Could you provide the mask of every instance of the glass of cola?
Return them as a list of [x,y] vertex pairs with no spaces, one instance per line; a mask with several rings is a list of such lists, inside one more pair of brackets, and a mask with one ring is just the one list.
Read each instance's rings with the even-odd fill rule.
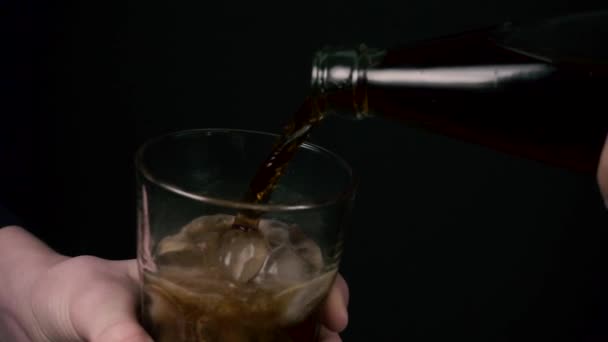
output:
[[[323,148],[309,143],[302,144],[293,158],[277,177],[281,177],[268,201],[257,203],[242,200],[256,172],[278,138],[273,134],[251,131],[227,129],[201,129],[172,133],[150,140],[141,147],[137,154],[138,263],[141,280],[141,321],[156,342],[247,342],[308,342],[317,340],[319,331],[318,311],[336,276],[343,249],[343,243],[356,190],[356,179],[351,168],[342,158]],[[254,224],[248,227],[235,224],[235,217],[244,213],[255,216]]]

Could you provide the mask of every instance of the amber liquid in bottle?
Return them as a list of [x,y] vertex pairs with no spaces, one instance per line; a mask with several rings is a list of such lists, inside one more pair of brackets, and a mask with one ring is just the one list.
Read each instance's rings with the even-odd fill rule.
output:
[[[367,66],[346,81],[338,76],[328,76],[315,82],[325,87],[326,105],[339,113],[353,112],[353,102],[360,115],[367,115],[393,119],[458,139],[475,143],[518,156],[536,160],[575,171],[594,172],[608,129],[608,116],[605,99],[608,91],[608,12],[592,12],[571,15],[513,27],[506,25],[485,30],[477,30],[389,49]],[[315,75],[338,75],[343,66],[338,58],[335,63],[325,63]],[[331,58],[335,51],[323,56]],[[358,63],[367,59],[360,58]]]
[[[478,33],[429,42],[415,48],[389,51],[379,66],[368,72],[366,95],[370,112],[423,127],[441,134],[490,147],[511,154],[548,163],[576,171],[594,171],[607,132],[608,122],[604,98],[607,89],[608,73],[603,65],[582,64],[566,60],[546,60],[501,46],[484,34]],[[408,65],[418,65],[413,71]],[[334,102],[342,96],[336,93]]]

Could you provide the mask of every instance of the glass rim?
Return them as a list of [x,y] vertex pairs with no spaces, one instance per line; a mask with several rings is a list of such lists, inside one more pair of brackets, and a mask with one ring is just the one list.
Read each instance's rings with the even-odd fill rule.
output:
[[359,182],[358,176],[348,162],[335,153],[325,148],[310,142],[304,142],[298,149],[307,149],[311,151],[327,155],[337,162],[341,167],[345,169],[349,180],[344,189],[329,199],[322,201],[314,202],[304,202],[300,204],[257,204],[241,201],[224,199],[212,196],[197,194],[157,178],[149,169],[144,161],[144,154],[149,147],[166,139],[171,138],[208,132],[217,133],[241,133],[279,138],[279,134],[261,131],[230,128],[199,128],[197,129],[188,129],[169,132],[147,140],[137,149],[135,159],[136,168],[146,180],[160,187],[165,190],[187,198],[207,204],[243,210],[250,210],[264,212],[279,212],[315,209],[332,205],[352,197]]

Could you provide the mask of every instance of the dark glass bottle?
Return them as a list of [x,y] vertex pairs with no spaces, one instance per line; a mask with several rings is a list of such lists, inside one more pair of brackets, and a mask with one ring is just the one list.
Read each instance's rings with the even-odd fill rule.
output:
[[395,119],[459,139],[488,146],[514,155],[546,162],[577,171],[594,171],[608,130],[608,114],[606,108],[608,91],[608,12],[594,12],[566,16],[526,25],[506,25],[428,40],[384,50],[370,49],[364,46],[357,49],[323,49],[316,54],[313,64],[312,86],[324,111],[361,118],[375,116]]

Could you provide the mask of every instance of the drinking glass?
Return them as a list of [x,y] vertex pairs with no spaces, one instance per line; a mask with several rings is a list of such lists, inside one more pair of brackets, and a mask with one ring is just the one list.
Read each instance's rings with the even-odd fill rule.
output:
[[[138,265],[141,278],[141,317],[144,326],[156,342],[224,342],[231,341],[290,342],[317,341],[319,332],[318,311],[335,279],[343,250],[343,243],[356,190],[356,179],[350,166],[339,156],[319,146],[304,142],[288,166],[267,203],[257,204],[241,201],[252,178],[271,150],[279,136],[261,132],[231,129],[199,129],[171,133],[151,140],[143,145],[137,153]],[[244,230],[232,224],[236,215],[244,212],[255,212],[262,215],[256,229]]]

